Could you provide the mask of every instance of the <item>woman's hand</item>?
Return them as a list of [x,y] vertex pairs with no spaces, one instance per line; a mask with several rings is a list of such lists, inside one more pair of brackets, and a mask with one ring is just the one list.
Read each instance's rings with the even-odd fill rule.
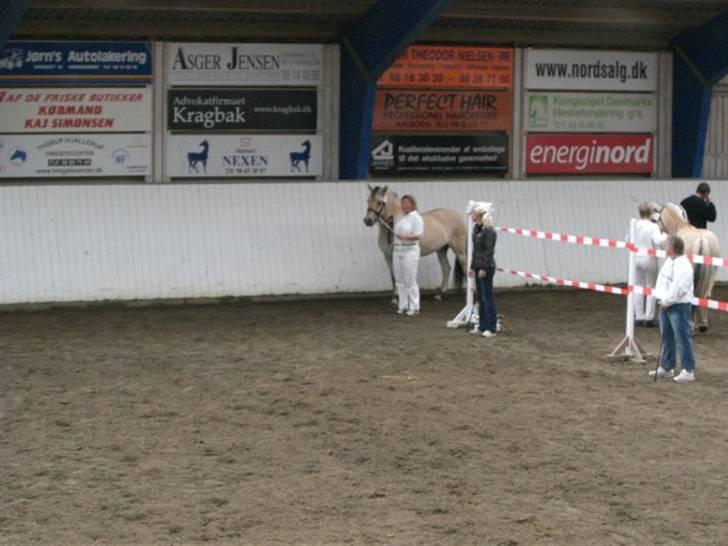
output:
[[478,278],[484,278],[486,275],[486,271],[484,269],[480,269],[478,272]]

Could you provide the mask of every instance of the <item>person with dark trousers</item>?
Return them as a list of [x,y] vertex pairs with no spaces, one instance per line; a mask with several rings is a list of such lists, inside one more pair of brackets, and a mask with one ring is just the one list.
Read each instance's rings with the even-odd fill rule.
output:
[[493,283],[496,266],[494,255],[497,238],[497,234],[493,226],[493,220],[491,215],[492,207],[490,203],[475,203],[471,210],[471,218],[473,222],[472,245],[472,260],[470,266],[470,275],[474,276],[477,290],[479,305],[479,324],[475,326],[471,332],[473,334],[479,334],[486,338],[496,337],[497,331],[497,317],[493,291]]
[[707,182],[702,182],[697,186],[696,193],[684,199],[680,204],[687,213],[689,223],[696,228],[707,229],[707,222],[715,222],[717,215],[716,209],[714,204],[710,199],[711,188]]

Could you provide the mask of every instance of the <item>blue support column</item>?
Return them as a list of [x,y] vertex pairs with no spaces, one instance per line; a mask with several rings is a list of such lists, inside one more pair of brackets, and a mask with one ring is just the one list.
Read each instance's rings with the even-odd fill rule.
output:
[[342,34],[340,113],[340,179],[361,179],[367,177],[369,147],[371,140],[371,130],[376,84],[377,79],[401,53],[435,19],[450,0],[381,0]]
[[31,4],[31,0],[0,0],[0,50],[4,47],[5,43],[9,40]]
[[703,158],[709,116],[713,85],[728,73],[728,10],[718,15],[702,26],[678,37],[671,44],[674,54],[673,95],[672,172],[673,177],[701,177]]

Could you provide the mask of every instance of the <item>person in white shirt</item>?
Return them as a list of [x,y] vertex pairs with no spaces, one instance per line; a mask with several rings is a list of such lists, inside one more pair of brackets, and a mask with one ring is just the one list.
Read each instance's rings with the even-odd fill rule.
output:
[[422,218],[417,211],[416,201],[412,195],[404,195],[401,199],[402,216],[395,219],[394,234],[393,270],[398,296],[398,314],[406,313],[409,317],[420,313],[420,295],[417,283],[417,275],[420,252],[419,241],[422,237],[424,232],[424,224]]
[[692,265],[684,254],[684,242],[680,237],[670,236],[667,240],[667,257],[659,273],[654,293],[661,305],[660,315],[661,341],[662,348],[659,367],[649,372],[650,376],[665,377],[673,377],[676,364],[676,358],[679,353],[682,370],[673,380],[679,383],[694,381],[695,359],[689,324],[694,288]]
[[[650,248],[663,248],[667,235],[661,232],[657,224],[651,220],[653,210],[650,203],[644,202],[639,205],[640,220],[638,220],[635,227],[634,244],[639,247]],[[658,270],[658,261],[656,257],[637,255],[635,259],[635,285],[650,288],[654,288]],[[636,323],[639,326],[653,327],[655,323],[655,298],[651,296],[645,296],[643,294],[633,293],[633,306]]]

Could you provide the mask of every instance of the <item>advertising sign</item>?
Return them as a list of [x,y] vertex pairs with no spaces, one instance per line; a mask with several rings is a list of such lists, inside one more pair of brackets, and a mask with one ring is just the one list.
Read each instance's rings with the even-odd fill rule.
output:
[[541,50],[527,49],[526,54],[526,89],[563,90],[628,91],[657,91],[657,54],[644,52],[585,50]]
[[652,135],[631,135],[571,134],[567,135],[557,134],[528,134],[526,140],[526,174],[649,174],[653,172],[654,142]]
[[526,94],[526,130],[530,132],[600,132],[623,133],[644,133],[657,131],[657,104],[655,94],[603,93],[547,93],[531,92]]
[[376,91],[373,127],[375,131],[388,132],[459,132],[510,131],[512,123],[512,90],[478,91],[452,90],[454,91],[385,89]]
[[513,48],[506,48],[418,45],[409,47],[384,73],[377,82],[377,87],[412,88],[431,88],[506,89],[512,87],[513,75]]
[[276,89],[216,90],[205,89],[199,90],[173,89],[168,91],[168,130],[189,130],[206,131],[229,130],[302,131],[315,131],[317,123],[317,94],[315,89],[302,90]]
[[151,130],[151,89],[147,87],[129,88],[90,88],[0,88],[0,133],[58,133],[81,132],[145,132]]
[[38,42],[10,41],[0,51],[0,84],[29,85],[63,83],[94,83],[127,85],[136,84],[151,84],[152,77],[151,44],[142,42]]
[[322,72],[323,46],[310,44],[275,44],[243,43],[239,44],[225,43],[218,44],[206,43],[172,43],[165,46],[165,59],[168,82],[170,86],[180,85],[291,86],[318,86],[321,82]]
[[504,133],[489,133],[491,134],[468,135],[427,136],[423,135],[381,135],[374,138],[370,156],[370,173],[374,176],[420,175],[463,174],[503,174],[507,171],[508,155],[508,136]]
[[0,178],[65,177],[76,177],[143,176],[150,173],[151,157],[150,137],[146,134],[90,135],[0,135]]
[[314,177],[322,174],[322,139],[317,135],[210,135],[170,135],[168,139],[167,162],[167,174],[171,177]]

